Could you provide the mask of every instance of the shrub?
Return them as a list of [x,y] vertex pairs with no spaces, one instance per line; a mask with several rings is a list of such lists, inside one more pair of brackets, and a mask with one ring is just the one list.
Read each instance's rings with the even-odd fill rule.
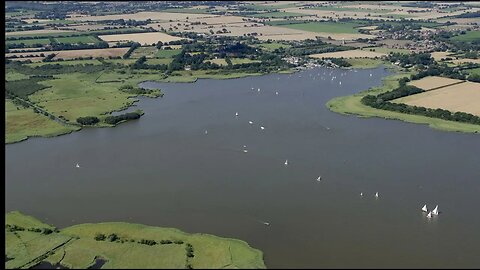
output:
[[99,233],[95,235],[94,239],[97,241],[104,241],[106,238],[107,237],[103,234]]
[[85,117],[81,117],[77,118],[76,122],[82,125],[94,125],[98,123],[99,121],[100,120],[96,117],[92,116],[89,116]]

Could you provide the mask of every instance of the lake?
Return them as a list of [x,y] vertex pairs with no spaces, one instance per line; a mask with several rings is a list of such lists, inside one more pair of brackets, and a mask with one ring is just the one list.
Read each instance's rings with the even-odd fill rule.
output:
[[[363,119],[331,113],[324,104],[333,97],[351,94],[378,85],[389,72],[382,68],[353,71],[317,68],[293,74],[278,74],[227,80],[200,80],[195,83],[166,83],[144,82],[143,87],[160,87],[166,96],[156,99],[142,98],[136,105],[146,112],[140,120],[128,122],[113,128],[86,128],[79,132],[53,138],[32,138],[17,144],[6,145],[6,211],[18,210],[60,227],[89,222],[124,221],[164,227],[175,227],[190,233],[200,232],[241,239],[264,252],[266,265],[270,268],[359,267],[480,267],[480,216],[476,207],[480,206],[480,139],[478,135],[437,131],[427,126],[376,118]],[[429,220],[420,209],[425,204],[431,209],[439,204],[440,215]]]

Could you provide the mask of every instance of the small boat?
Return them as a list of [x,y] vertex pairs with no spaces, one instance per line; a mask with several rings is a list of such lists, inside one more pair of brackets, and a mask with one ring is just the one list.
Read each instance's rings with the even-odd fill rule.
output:
[[236,111],[235,116],[237,116],[238,118],[239,114],[238,111],[237,113]]
[[321,181],[321,176],[318,176],[317,181]]
[[246,149],[244,149],[243,152],[246,153],[249,151]]
[[274,94],[278,95],[278,91]]
[[263,126],[259,127],[263,130],[265,129]]
[[257,91],[260,92],[260,88],[258,88]]
[[427,205],[424,205],[421,210],[424,212],[428,212]]
[[372,76],[371,72],[370,74],[370,78]]
[[360,196],[363,196],[363,192],[362,193],[361,191]]
[[253,124],[253,122],[251,121],[249,121],[249,124]]
[[343,83],[340,81],[339,84],[340,85]]
[[287,159],[284,164],[285,164],[286,167],[288,164],[288,159]]
[[264,225],[269,226],[271,224],[268,222],[263,222]]
[[378,192],[376,192],[375,195],[376,198],[380,197],[379,196]]
[[433,210],[431,213],[434,215],[438,215],[439,214],[438,209],[438,204]]
[[208,134],[208,130],[205,130],[205,134]]
[[431,211],[427,214],[427,218],[431,218],[432,216],[432,212]]
[[77,162],[76,167],[76,168],[80,168],[80,166]]

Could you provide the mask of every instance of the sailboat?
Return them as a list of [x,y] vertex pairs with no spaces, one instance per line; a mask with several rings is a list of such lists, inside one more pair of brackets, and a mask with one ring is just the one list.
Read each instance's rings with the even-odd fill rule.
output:
[[249,121],[249,124],[253,124],[253,122],[251,121]]
[[76,168],[80,168],[80,166],[77,162],[76,167]]
[[287,159],[284,164],[285,164],[286,167],[288,164],[288,159]]
[[263,130],[265,129],[263,126],[259,127]]
[[260,92],[260,88],[258,88],[257,91]]
[[263,222],[264,225],[269,226],[271,224],[268,222]]
[[433,209],[432,214],[437,215],[439,214],[438,209],[438,205]]
[[208,134],[208,130],[205,130],[205,134]]
[[378,192],[376,192],[375,197],[378,198],[379,196]]
[[428,212],[427,205],[424,205],[421,210],[424,212]]
[[340,81],[339,84],[340,85],[343,83]]
[[237,113],[236,111],[235,116],[237,116],[238,118],[239,114],[238,111]]
[[361,191],[360,196],[363,196],[363,192],[362,193]]
[[432,216],[432,212],[431,211],[427,214],[427,218],[431,218]]
[[317,181],[321,181],[321,176],[318,176]]
[[278,91],[274,94],[278,95]]

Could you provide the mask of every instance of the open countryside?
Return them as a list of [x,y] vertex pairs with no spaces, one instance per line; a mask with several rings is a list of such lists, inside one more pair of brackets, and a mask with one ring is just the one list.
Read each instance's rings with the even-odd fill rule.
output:
[[5,2],[5,225],[6,269],[201,268],[479,268],[480,217],[472,214],[472,207],[479,205],[480,123],[479,2],[391,1],[316,1],[206,1],[47,2],[39,1],[9,1]]

